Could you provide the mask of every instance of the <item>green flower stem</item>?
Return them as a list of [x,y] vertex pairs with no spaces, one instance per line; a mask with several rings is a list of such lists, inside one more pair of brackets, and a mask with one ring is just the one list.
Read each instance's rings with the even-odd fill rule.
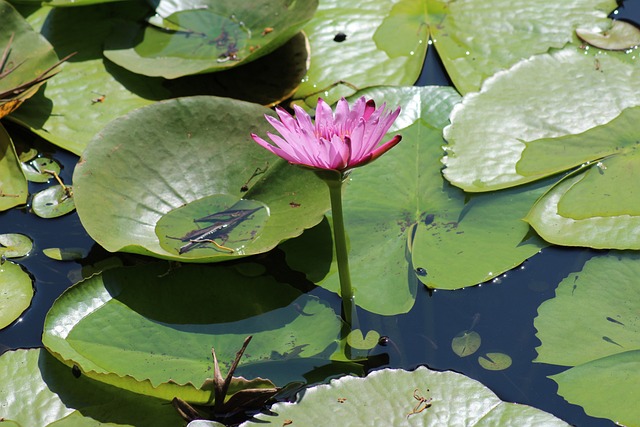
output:
[[353,292],[352,288],[349,268],[348,255],[342,205],[342,193],[343,179],[324,179],[329,188],[330,196],[334,238],[338,267],[341,294],[345,316],[345,321],[350,324],[351,322],[353,306]]

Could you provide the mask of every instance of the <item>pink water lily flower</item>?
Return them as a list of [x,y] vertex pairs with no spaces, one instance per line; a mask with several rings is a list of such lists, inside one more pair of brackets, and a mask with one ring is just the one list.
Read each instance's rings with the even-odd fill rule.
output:
[[360,97],[350,109],[347,101],[343,98],[338,101],[335,115],[327,103],[318,98],[314,125],[310,116],[299,106],[294,106],[295,118],[283,109],[276,106],[276,111],[280,119],[265,115],[269,123],[279,132],[281,136],[266,132],[274,145],[254,134],[251,134],[252,138],[263,147],[291,163],[318,169],[334,170],[343,173],[373,161],[401,141],[401,136],[397,135],[383,145],[378,145],[400,113],[400,106],[393,112],[385,111],[385,104],[376,110],[374,101]]

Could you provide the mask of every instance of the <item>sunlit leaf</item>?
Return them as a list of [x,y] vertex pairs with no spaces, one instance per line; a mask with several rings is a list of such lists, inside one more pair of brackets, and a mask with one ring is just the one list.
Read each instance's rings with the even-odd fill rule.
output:
[[266,275],[245,276],[232,267],[209,265],[185,265],[172,269],[168,262],[135,267],[109,269],[67,290],[56,302],[46,317],[43,343],[59,359],[69,366],[77,364],[85,376],[129,390],[170,400],[175,397],[194,403],[210,403],[214,396],[209,379],[213,377],[211,347],[215,349],[223,374],[228,370],[237,350],[248,335],[254,336],[236,372],[252,380],[234,379],[228,397],[242,389],[264,387],[271,383],[256,377],[267,377],[282,387],[292,381],[299,381],[316,367],[332,364],[329,356],[333,352],[342,323],[330,307]]
[[537,180],[562,169],[544,170],[548,164],[566,160],[556,152],[540,158],[536,166],[546,173],[520,173],[516,166],[529,142],[547,138],[555,138],[581,133],[596,126],[610,122],[626,108],[640,105],[640,69],[631,57],[622,53],[585,54],[583,50],[570,47],[554,53],[536,56],[521,62],[508,70],[488,79],[479,93],[469,94],[452,112],[450,125],[443,132],[448,143],[444,174],[449,181],[467,191],[492,191]]
[[34,213],[40,217],[45,218],[53,218],[61,216],[73,211],[75,209],[75,205],[73,197],[73,188],[70,186],[63,187],[57,184],[52,186],[33,195],[31,206]]
[[244,422],[241,427],[268,425],[278,426],[295,425],[310,426],[330,425],[353,426],[376,425],[401,426],[406,425],[437,426],[457,426],[480,427],[516,425],[521,426],[568,426],[568,424],[549,414],[529,406],[503,402],[492,392],[480,383],[463,375],[449,371],[439,372],[420,367],[413,372],[391,369],[380,370],[372,373],[365,378],[345,377],[306,390],[303,397],[296,403],[278,403],[272,406],[269,413],[255,415],[255,420]]
[[0,329],[5,328],[21,316],[21,315],[29,306],[34,293],[31,277],[19,265],[9,261],[3,261],[0,265]]
[[53,178],[53,175],[49,171],[59,174],[61,167],[55,160],[42,156],[44,157],[38,157],[25,163],[26,162],[21,163],[22,170],[28,181],[42,183],[47,182]]
[[[255,104],[215,97],[193,97],[166,101],[136,111],[113,122],[98,135],[85,151],[74,173],[74,196],[81,221],[91,237],[110,251],[124,251],[145,254],[163,258],[207,262],[266,252],[283,240],[299,235],[303,230],[318,223],[330,205],[326,185],[311,172],[288,165],[251,140],[250,133],[264,134],[270,127],[263,114],[274,114],[269,110]],[[162,217],[177,209],[195,202],[199,213],[187,218],[194,226],[172,234],[161,232],[161,236],[182,237],[189,231],[197,228],[193,220],[219,211],[213,201],[219,196],[231,201],[228,207],[241,199],[253,200],[268,208],[269,216],[256,239],[229,243],[245,247],[233,252],[213,249],[180,254],[176,248],[169,250],[162,247],[156,229]],[[153,149],[149,150],[149,141],[153,141]]]
[[303,28],[310,41],[313,58],[309,72],[295,97],[314,105],[319,96],[333,104],[340,96],[348,96],[360,89],[376,85],[411,85],[418,79],[428,46],[435,47],[455,87],[463,94],[479,89],[483,81],[497,72],[533,55],[540,54],[576,41],[575,27],[607,29],[611,22],[606,16],[618,6],[614,0],[573,0],[560,3],[543,0],[529,1],[524,8],[508,0],[489,0],[480,2],[476,0],[402,0],[397,2],[373,0],[322,0],[314,18]]
[[583,40],[593,46],[604,49],[611,50],[622,50],[632,48],[640,44],[640,28],[628,22],[615,20],[611,23],[611,28],[605,30],[581,29],[576,29],[576,34]]
[[512,363],[511,357],[506,354],[502,353],[490,352],[492,353],[486,353],[478,357],[478,362],[482,368],[489,370],[496,371],[504,370],[510,367]]
[[84,375],[74,376],[70,368],[62,364],[42,349],[8,351],[0,356],[0,375],[4,379],[0,391],[0,401],[5,402],[2,414],[5,421],[1,425],[14,426],[9,420],[16,422],[18,426],[61,427],[134,426],[151,425],[159,427],[173,427],[180,425],[181,421],[176,411],[164,401],[130,392],[89,379]]
[[142,25],[135,21],[123,22],[107,40],[104,55],[112,61],[136,73],[151,76],[160,76],[171,79],[187,75],[227,69],[256,59],[274,50],[292,38],[311,17],[317,6],[317,0],[301,0],[287,3],[271,0],[262,0],[249,2],[201,0],[196,2],[159,1],[154,16],[148,25]]
[[638,406],[632,403],[637,389],[638,369],[640,362],[640,325],[637,314],[640,309],[640,294],[638,290],[638,278],[640,274],[640,255],[634,252],[613,252],[595,257],[588,261],[580,272],[572,273],[559,284],[554,298],[544,302],[538,309],[538,316],[534,322],[541,345],[537,348],[538,356],[534,362],[572,367],[566,371],[551,377],[558,383],[559,394],[572,403],[583,406],[587,414],[596,417],[605,417],[625,425],[638,425],[640,414]]
[[640,166],[637,144],[640,134],[637,128],[637,122],[640,117],[640,107],[624,109],[620,115],[607,124],[595,127],[580,134],[551,139],[542,139],[527,143],[517,167],[518,173],[535,175],[556,173],[582,164],[580,170],[562,181],[536,203],[526,219],[544,239],[550,242],[563,245],[623,249],[640,249],[640,233],[636,232],[640,223],[640,195],[635,193],[635,183],[640,177],[636,171]]
[[479,348],[481,344],[481,336],[477,332],[473,331],[462,331],[455,336],[452,340],[451,345],[452,349],[457,355],[461,357],[465,357],[475,353]]
[[4,234],[0,234],[0,254],[6,258],[21,257],[28,255],[31,251],[33,247],[33,242],[28,236],[16,233],[6,233]]

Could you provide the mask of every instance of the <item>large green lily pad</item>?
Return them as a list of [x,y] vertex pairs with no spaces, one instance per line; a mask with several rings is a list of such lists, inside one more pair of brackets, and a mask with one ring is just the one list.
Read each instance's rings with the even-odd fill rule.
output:
[[75,427],[151,425],[161,427],[174,427],[180,424],[181,420],[176,411],[164,401],[130,392],[92,380],[82,375],[76,378],[69,367],[62,364],[44,350],[38,349],[9,351],[0,356],[0,374],[4,378],[0,391],[0,400],[4,403],[2,407],[3,425],[12,426],[64,426]]
[[617,7],[614,0],[573,0],[560,3],[541,0],[529,1],[525,9],[508,0],[491,0],[480,2],[473,0],[403,0],[398,2],[373,0],[322,0],[313,19],[303,28],[310,40],[313,59],[309,72],[295,97],[314,105],[318,95],[333,104],[340,96],[350,95],[360,89],[375,85],[412,85],[418,78],[428,46],[435,46],[454,85],[463,94],[477,90],[485,79],[525,58],[577,41],[575,30],[577,26],[603,30],[611,26],[607,15]]
[[312,16],[317,6],[317,0],[302,0],[291,2],[264,0],[249,2],[206,0],[184,2],[164,0],[159,1],[152,19],[145,26],[133,21],[124,22],[114,31],[106,43],[104,55],[109,59],[133,72],[150,76],[161,76],[170,79],[187,75],[228,69],[256,59],[274,50],[291,39]]
[[[567,161],[576,161],[576,152],[593,159],[604,154],[595,152],[602,147],[592,143],[566,154],[558,151],[541,153],[535,160],[535,169],[519,170],[518,163],[529,145],[533,150],[537,140],[562,137],[580,133],[613,120],[626,108],[640,105],[640,69],[637,65],[637,58],[620,53],[592,54],[585,50],[569,47],[554,53],[536,56],[521,62],[487,80],[480,92],[467,95],[451,114],[451,125],[444,129],[445,138],[448,142],[444,174],[451,183],[471,192],[492,191],[530,182],[567,169]],[[609,138],[608,143],[602,140],[600,145],[615,147],[615,138]],[[548,164],[564,163],[562,167],[549,168]],[[628,127],[620,132],[628,132]]]
[[492,392],[480,383],[461,374],[448,371],[444,372],[432,371],[422,366],[412,372],[395,369],[387,369],[374,372],[365,378],[348,377],[332,380],[330,384],[313,387],[305,391],[296,403],[278,403],[272,406],[269,413],[256,415],[256,420],[243,423],[242,427],[266,425],[294,425],[308,426],[329,425],[352,426],[374,425],[397,426],[460,426],[479,427],[516,425],[521,426],[569,426],[565,422],[547,413],[529,406],[503,402]]
[[[97,135],[85,151],[74,173],[74,198],[80,218],[89,235],[108,250],[140,253],[162,258],[207,262],[260,253],[270,250],[283,240],[296,236],[319,222],[329,206],[328,192],[324,183],[308,171],[293,167],[278,159],[251,140],[250,133],[264,134],[270,127],[263,114],[272,114],[271,110],[257,105],[225,98],[207,97],[194,97],[164,101],[136,111],[113,122]],[[212,245],[208,252],[184,253],[163,248],[155,229],[162,217],[184,206],[213,196],[253,200],[267,207],[270,216],[259,233],[241,242],[242,249],[232,252],[220,250]],[[212,202],[210,214],[219,213],[221,208]],[[193,222],[193,229],[211,225]],[[196,220],[206,215],[197,212],[192,219]],[[185,231],[171,237],[181,237],[190,230]]]
[[91,138],[110,121],[134,109],[152,103],[154,99],[168,98],[169,92],[163,87],[161,79],[149,79],[126,71],[105,60],[102,55],[103,43],[116,21],[114,17],[139,17],[147,11],[143,3],[131,2],[119,2],[117,6],[99,5],[76,8],[59,8],[43,7],[28,17],[29,23],[41,31],[61,56],[78,52],[71,60],[60,66],[61,72],[49,81],[43,91],[39,92],[9,117],[14,121],[30,129],[45,139],[76,154],[80,155]]
[[248,381],[243,378],[233,380],[228,397],[242,389],[274,386],[269,382],[256,377],[265,375],[282,387],[290,382],[303,380],[302,376],[319,366],[331,364],[329,357],[336,348],[341,322],[331,308],[285,284],[279,283],[269,276],[252,272],[245,274],[242,265],[236,267],[187,265],[172,269],[168,263],[157,263],[151,265],[107,270],[82,282],[66,291],[54,304],[45,321],[43,343],[52,354],[69,366],[78,365],[83,374],[91,378],[132,391],[169,400],[176,396],[193,403],[211,403],[213,398],[212,383],[206,379],[213,377],[211,353],[212,346],[225,374],[247,335],[254,336],[236,373],[254,378]]
[[[403,110],[389,134],[402,134],[403,140],[387,154],[370,165],[353,171],[344,193],[344,215],[350,247],[350,265],[356,304],[375,313],[390,315],[408,311],[413,305],[418,280],[431,288],[456,289],[474,285],[495,277],[516,266],[539,251],[545,244],[541,239],[530,235],[530,229],[522,219],[536,199],[544,193],[546,187],[542,185],[475,197],[470,200],[464,192],[449,185],[441,175],[442,138],[441,131],[453,106],[460,98],[452,88],[428,87],[424,88],[375,88],[358,94],[392,105],[402,105]],[[287,253],[287,261],[292,268],[306,273],[309,279],[337,293],[339,288],[335,265],[331,265],[332,255],[330,231],[327,224],[304,234],[299,238],[281,245]]]
[[9,261],[0,261],[0,329],[5,328],[21,316],[24,311],[30,306],[34,292],[31,277],[19,265]]
[[555,173],[583,164],[579,171],[562,181],[536,203],[526,219],[545,240],[556,244],[576,246],[588,246],[597,248],[640,249],[640,195],[635,192],[640,164],[637,147],[640,134],[637,129],[637,123],[640,118],[640,107],[627,108],[617,117],[607,124],[595,127],[581,134],[552,139],[543,139],[527,143],[516,169],[521,174]]
[[533,362],[546,363],[572,367],[566,371],[550,377],[558,383],[558,393],[570,402],[584,407],[586,413],[595,417],[604,417],[628,426],[639,426],[640,411],[636,403],[640,361],[640,325],[637,314],[640,309],[640,294],[638,290],[640,271],[640,255],[632,252],[613,252],[590,259],[580,272],[571,274],[558,285],[555,297],[543,303],[538,310],[538,316],[534,322],[541,345],[537,348],[538,356]]

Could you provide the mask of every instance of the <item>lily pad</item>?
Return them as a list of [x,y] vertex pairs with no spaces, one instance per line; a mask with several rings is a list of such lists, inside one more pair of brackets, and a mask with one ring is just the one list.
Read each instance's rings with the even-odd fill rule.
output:
[[45,183],[52,179],[53,175],[46,171],[52,171],[59,175],[61,169],[60,165],[54,160],[43,156],[30,160],[30,161],[21,163],[22,170],[28,181],[40,183]]
[[30,129],[45,139],[76,154],[80,155],[92,137],[110,121],[136,108],[150,104],[156,99],[168,98],[170,94],[162,85],[162,81],[138,76],[104,61],[102,53],[104,40],[111,31],[112,26],[117,25],[116,16],[134,19],[142,17],[149,10],[142,2],[119,2],[117,6],[97,5],[89,7],[55,8],[45,6],[28,16],[28,21],[35,28],[40,30],[61,56],[78,52],[73,58],[60,66],[61,72],[47,82],[47,86],[11,115],[10,119]]
[[365,337],[360,329],[355,329],[350,332],[347,336],[347,342],[349,346],[355,349],[363,350],[367,350],[371,349],[377,345],[380,337],[380,335],[377,331],[373,330],[368,331]]
[[463,375],[449,371],[443,372],[431,371],[423,366],[412,372],[395,369],[387,369],[374,372],[365,378],[345,377],[306,390],[297,403],[278,403],[272,406],[269,413],[255,415],[256,420],[243,423],[242,427],[266,425],[301,425],[305,426],[320,425],[337,425],[346,426],[379,425],[408,426],[412,425],[431,426],[453,426],[462,425],[472,427],[506,425],[520,425],[568,426],[568,424],[549,414],[529,406],[503,402],[492,392],[480,383]]
[[52,69],[59,62],[52,47],[45,38],[32,29],[25,19],[16,11],[12,5],[3,0],[0,3],[0,14],[3,24],[0,30],[0,117],[4,117],[14,111],[27,99],[32,96],[47,79],[55,73]]
[[576,40],[575,31],[576,26],[605,29],[611,22],[606,16],[618,6],[614,0],[573,0],[561,3],[538,0],[528,2],[528,7],[522,8],[508,0],[489,0],[481,2],[474,0],[403,0],[398,2],[373,0],[322,0],[313,19],[303,28],[309,38],[314,58],[309,71],[295,97],[313,106],[319,96],[331,103],[365,88],[376,85],[412,85],[418,78],[428,48],[435,47],[455,87],[463,94],[478,90],[485,79],[493,74],[535,54],[542,54]]
[[490,352],[482,355],[478,357],[478,362],[483,369],[494,371],[499,371],[504,370],[511,366],[512,362],[511,357],[504,353]]
[[44,218],[55,218],[70,213],[75,209],[75,205],[73,195],[73,187],[69,186],[62,186],[57,184],[33,195],[31,206],[34,213],[38,216]]
[[176,411],[163,401],[127,391],[92,380],[83,375],[75,377],[69,367],[62,364],[42,349],[8,351],[0,356],[0,375],[4,378],[0,393],[0,401],[5,402],[3,409],[3,426],[72,426],[76,427],[151,425],[161,427],[173,427],[180,424],[181,420]]
[[60,261],[78,260],[84,258],[86,255],[86,250],[82,248],[46,248],[42,250],[44,255],[52,259]]
[[526,219],[545,240],[557,244],[575,246],[588,246],[596,248],[640,249],[640,233],[636,231],[640,222],[640,196],[635,193],[635,186],[629,184],[636,182],[638,178],[636,171],[640,165],[640,159],[637,148],[639,133],[636,125],[640,115],[640,107],[627,108],[617,117],[607,124],[595,127],[580,134],[551,139],[543,139],[527,143],[517,167],[518,172],[524,174],[536,174],[553,173],[581,165],[580,169],[560,182],[534,205]]
[[4,234],[0,234],[0,255],[1,255],[7,258],[22,257],[28,255],[31,251],[33,247],[33,242],[28,236],[17,233],[6,233]]
[[21,316],[24,311],[29,307],[34,294],[32,281],[29,275],[17,264],[7,261],[3,261],[0,265],[0,329],[5,328]]
[[455,336],[452,341],[451,345],[452,349],[457,355],[461,357],[465,357],[474,354],[479,348],[481,344],[481,336],[477,332],[473,331],[462,331]]
[[[108,250],[139,253],[167,259],[207,262],[266,252],[285,239],[299,235],[303,229],[317,224],[329,207],[328,191],[324,183],[308,171],[293,167],[275,157],[250,140],[250,133],[264,134],[269,126],[263,115],[272,111],[257,105],[225,98],[207,97],[194,97],[165,101],[136,111],[113,122],[97,135],[85,151],[74,173],[74,196],[79,216],[90,236]],[[253,200],[267,206],[270,215],[258,238],[244,243],[243,250],[237,252],[215,251],[180,254],[162,247],[155,229],[162,217],[174,210],[193,203],[208,203],[201,201],[215,195],[225,195],[236,201],[243,199]],[[214,204],[209,212],[191,218],[196,219],[218,211]],[[293,210],[291,202],[300,205]]]
[[577,29],[576,34],[584,41],[595,47],[610,50],[623,50],[632,48],[640,44],[640,28],[628,22],[616,20],[612,22],[611,27],[605,31],[589,29]]
[[[491,279],[516,266],[535,254],[546,245],[541,239],[531,235],[529,226],[522,220],[535,200],[548,188],[542,184],[507,192],[483,195],[470,200],[464,192],[449,185],[441,175],[442,131],[453,105],[461,98],[450,88],[428,87],[424,88],[388,88],[372,89],[358,93],[390,105],[402,105],[403,110],[389,134],[402,134],[403,140],[380,160],[352,172],[344,193],[345,224],[350,244],[350,265],[356,304],[374,313],[390,315],[409,311],[413,304],[418,280],[431,288],[456,289],[474,285]],[[338,292],[339,284],[333,259],[330,229],[327,224],[281,246],[287,254],[287,261],[292,268],[306,273],[310,280],[334,292]]]
[[228,69],[256,59],[271,52],[291,39],[312,16],[317,6],[317,0],[307,0],[284,3],[272,0],[263,0],[252,2],[202,0],[195,2],[158,1],[156,14],[145,27],[133,21],[121,23],[107,40],[104,53],[107,58],[133,72],[149,76],[160,76],[171,79],[187,75]]
[[547,170],[547,161],[553,164],[565,161],[565,157],[554,154],[538,158],[538,173],[518,171],[517,165],[529,143],[533,147],[533,141],[582,133],[594,127],[608,123],[618,116],[624,109],[640,105],[640,69],[637,65],[637,57],[615,52],[595,54],[571,46],[557,52],[532,57],[487,80],[480,92],[467,95],[451,114],[451,124],[443,132],[448,143],[444,174],[451,183],[471,192],[493,191],[530,182],[563,170],[562,168]]
[[28,192],[28,188],[27,181],[21,169],[19,161],[10,137],[2,125],[0,125],[0,211],[6,210],[26,203]]
[[550,377],[558,383],[558,392],[570,402],[584,407],[586,413],[595,417],[605,417],[625,425],[637,425],[640,418],[640,409],[632,403],[637,389],[638,371],[640,364],[640,325],[637,314],[640,309],[640,295],[637,291],[637,279],[640,273],[640,255],[634,252],[613,252],[590,259],[580,272],[572,273],[559,284],[554,298],[544,302],[538,309],[538,316],[534,322],[541,345],[537,348],[538,356],[534,362],[572,367],[566,371]]
[[[211,404],[213,397],[211,348],[214,347],[223,372],[227,371],[236,351],[249,334],[253,339],[237,371],[237,375],[266,376],[281,386],[297,381],[316,367],[330,364],[329,355],[333,352],[342,322],[329,307],[285,284],[279,283],[267,275],[245,276],[232,267],[209,265],[183,265],[173,270],[167,262],[136,267],[109,269],[67,290],[54,304],[45,321],[43,343],[52,354],[69,366],[77,365],[85,376],[132,391],[169,400],[175,396],[192,403]],[[271,382],[258,378],[249,381],[239,377],[233,380],[228,396],[247,388],[273,387]]]

